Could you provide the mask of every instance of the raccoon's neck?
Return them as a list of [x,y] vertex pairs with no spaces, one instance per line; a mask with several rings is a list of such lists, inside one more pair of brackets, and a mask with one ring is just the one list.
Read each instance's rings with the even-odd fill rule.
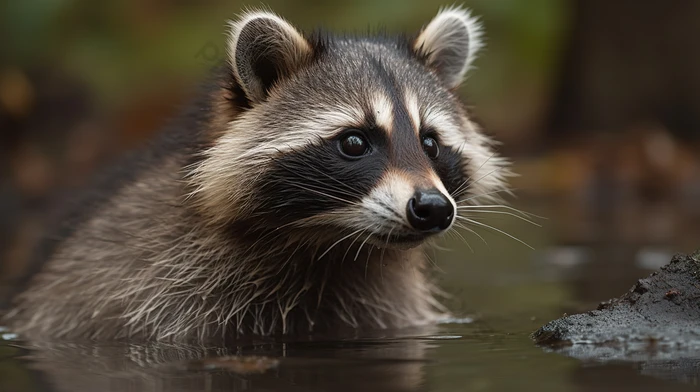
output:
[[[164,265],[168,270],[154,274],[183,278],[170,282],[176,295],[160,295],[154,300],[162,303],[156,307],[149,303],[150,308],[190,308],[187,312],[179,314],[166,329],[182,332],[203,324],[206,331],[196,331],[204,336],[221,333],[210,328],[237,333],[269,334],[335,330],[342,327],[363,328],[391,328],[432,323],[442,315],[440,306],[433,296],[435,290],[431,282],[424,276],[425,259],[421,249],[402,250],[378,249],[369,245],[350,241],[312,246],[277,234],[268,233],[245,237],[203,233],[196,248],[183,249],[181,263]],[[182,305],[183,298],[192,301],[192,305]],[[165,304],[171,300],[177,300],[178,304]],[[182,293],[182,287],[189,287],[186,293]]]
[[[379,249],[366,243],[347,241],[312,246],[267,232],[264,237],[238,238],[232,257],[217,261],[205,280],[222,279],[217,300],[223,300],[233,317],[224,323],[232,322],[238,331],[260,334],[302,332],[347,326],[355,328],[388,328],[430,323],[440,316],[440,306],[433,296],[434,287],[424,275],[425,259],[421,248],[407,250]],[[264,238],[275,238],[265,242]]]

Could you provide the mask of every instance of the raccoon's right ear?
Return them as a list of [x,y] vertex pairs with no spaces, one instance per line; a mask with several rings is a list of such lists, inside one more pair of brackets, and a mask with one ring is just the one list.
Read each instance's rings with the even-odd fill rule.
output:
[[232,66],[233,77],[251,103],[257,103],[266,99],[270,88],[280,79],[291,75],[312,58],[313,49],[309,42],[290,24],[275,14],[268,12],[247,12],[237,20],[232,22],[229,39],[229,60]]
[[475,58],[477,53],[483,45],[481,24],[468,10],[458,7],[452,7],[441,10],[433,19],[420,33],[413,43],[413,51],[425,60],[426,64],[436,72],[449,88],[455,88],[460,85]]

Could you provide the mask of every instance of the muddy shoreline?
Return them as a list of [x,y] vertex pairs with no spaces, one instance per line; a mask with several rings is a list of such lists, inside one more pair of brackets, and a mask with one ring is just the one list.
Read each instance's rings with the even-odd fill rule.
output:
[[700,251],[692,255],[677,255],[666,265],[646,278],[640,280],[626,293],[619,297],[601,303],[597,309],[584,313],[566,316],[548,323],[533,333],[532,337],[537,344],[554,348],[575,347],[574,352],[595,356],[596,347],[601,349],[620,348],[632,355],[637,349],[647,353],[649,349],[658,349],[662,347],[694,351],[700,351]]

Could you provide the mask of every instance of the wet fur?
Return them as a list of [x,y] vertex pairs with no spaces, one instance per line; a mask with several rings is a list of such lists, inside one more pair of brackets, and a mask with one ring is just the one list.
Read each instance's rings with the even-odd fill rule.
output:
[[178,174],[191,157],[186,146],[179,154],[172,151],[153,160],[141,155],[131,159],[146,159],[148,167],[125,186],[115,190],[115,194],[95,207],[95,211],[67,240],[58,245],[51,259],[20,298],[19,304],[9,316],[10,325],[22,335],[101,339],[108,338],[202,339],[251,334],[295,333],[351,327],[399,327],[433,322],[439,315],[439,306],[432,296],[434,286],[422,277],[425,266],[421,251],[365,250],[353,261],[360,243],[333,252],[314,262],[319,253],[318,245],[290,243],[283,236],[272,236],[257,243],[252,239],[237,240],[234,234],[202,223],[202,217],[186,201],[186,180]]
[[[435,297],[436,288],[425,275],[427,265],[422,246],[409,249],[383,246],[372,234],[387,234],[382,222],[361,232],[368,219],[377,219],[381,204],[358,205],[366,194],[381,191],[378,197],[400,191],[382,183],[391,165],[391,178],[426,184],[435,182],[457,199],[503,190],[504,162],[491,152],[491,140],[478,131],[453,91],[455,75],[441,81],[440,71],[427,72],[433,54],[412,49],[413,41],[393,37],[344,38],[316,35],[301,52],[282,51],[283,61],[296,62],[284,73],[246,82],[247,69],[237,72],[235,63],[226,66],[192,109],[173,121],[160,138],[115,166],[78,202],[76,219],[63,220],[65,229],[50,238],[43,266],[16,300],[4,321],[16,331],[27,336],[105,339],[201,340],[249,334],[299,333],[347,328],[389,328],[433,323],[445,314]],[[349,126],[371,130],[390,119],[421,134],[436,131],[445,148],[441,158],[432,163],[417,149],[405,150],[415,142],[397,133],[386,140],[392,151],[357,166],[333,166],[334,155],[328,149],[338,127]],[[367,93],[381,89],[386,96],[403,97],[390,104],[395,108],[422,103],[418,111],[368,114],[360,108],[378,101]],[[338,177],[357,193],[341,192],[333,198],[319,197],[318,190],[338,191]],[[470,63],[450,68],[462,77]],[[372,60],[377,73],[364,72],[367,62]],[[316,190],[295,190],[294,184],[303,184]],[[384,68],[402,75],[382,74]],[[400,80],[411,80],[406,91]],[[324,73],[341,76],[323,79]]]

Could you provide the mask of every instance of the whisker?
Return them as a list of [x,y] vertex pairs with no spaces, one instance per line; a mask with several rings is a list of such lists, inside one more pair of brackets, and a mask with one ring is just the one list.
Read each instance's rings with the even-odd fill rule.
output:
[[469,181],[469,178],[468,178],[462,182],[451,194],[452,194],[454,198],[458,198],[459,196],[463,194],[463,191],[467,192],[465,191],[469,188],[464,186],[467,185]]
[[453,193],[457,196],[462,194],[460,193],[459,193],[465,185],[468,185],[473,175],[474,175],[479,172],[490,159],[495,156],[495,153],[492,153],[477,169],[474,173],[473,173],[465,180],[457,188]]
[[429,262],[432,266],[434,268],[440,273],[445,273],[445,271],[441,268],[439,266],[427,253],[428,252],[423,252],[424,255]]
[[[448,252],[452,250],[453,249],[449,248],[439,245],[435,243],[431,243],[431,244],[430,248]],[[447,235],[453,235],[452,230],[450,230],[445,233]]]
[[343,263],[348,253],[356,241],[361,237],[364,232],[368,230],[368,228],[365,228],[356,236],[355,237],[349,246],[347,247],[346,252],[345,252],[341,261],[341,263]]
[[457,216],[458,219],[462,219],[476,225],[484,227],[493,230],[506,236],[521,243],[522,244],[533,250],[535,250],[534,248],[525,242],[514,236],[502,230],[496,228],[487,224],[470,219],[465,217],[459,216]]
[[[319,169],[313,166],[307,166],[310,168],[318,173],[319,173],[336,182],[345,188],[352,192],[354,192],[357,190],[339,180],[327,173],[326,173]],[[279,164],[280,164],[280,160],[274,160]],[[283,153],[278,149],[277,151],[281,153]],[[285,164],[281,164],[282,167],[283,166]],[[276,158],[272,158],[273,160]]]
[[347,194],[349,196],[361,196],[356,190],[352,188],[348,185],[327,174],[316,168],[311,166],[306,166],[324,175],[347,188],[350,192],[329,184],[323,182],[316,178],[305,176],[299,172],[299,170],[284,163],[280,160],[273,157],[269,158],[274,161],[278,166],[286,170],[292,174],[307,181],[313,182],[322,186],[323,186],[323,189],[329,189],[337,191],[341,193]]
[[524,211],[518,209],[510,206],[504,205],[468,205],[466,206],[457,206],[458,209],[467,209],[475,210],[489,208],[501,208],[515,212],[516,212],[525,217],[532,218],[536,218],[546,220],[548,220],[548,218]]
[[353,261],[356,261],[359,256],[360,252],[364,245],[373,234],[375,234],[375,231],[371,231],[362,243],[358,249]]
[[[298,222],[292,221],[279,226],[274,230],[267,233],[259,237],[250,247],[251,249],[256,247],[257,245],[262,243],[262,242],[275,234],[279,233],[280,234],[276,237],[280,237],[283,233],[279,230],[295,224]],[[272,238],[269,239],[272,240]]]
[[[513,188],[511,189],[502,189],[498,190],[470,196],[470,197],[460,200],[459,199],[456,203],[458,204],[466,202],[472,200],[476,198],[482,197],[494,194],[505,192],[511,192],[518,189],[519,188]],[[460,196],[454,196],[456,198]]]
[[[343,195],[352,197],[357,195],[351,194],[342,190],[332,186],[328,186],[327,184],[319,183],[322,185],[314,184],[314,179],[303,176],[298,177],[302,179],[311,182],[304,185],[311,189],[323,191],[334,191],[342,194]],[[287,178],[281,178],[276,180],[279,182],[283,182],[293,184],[299,184],[295,181]]]
[[374,246],[370,246],[369,249],[366,261],[366,271],[369,264],[371,256],[372,251],[374,248]]
[[463,229],[470,232],[480,238],[483,243],[488,247],[489,246],[487,242],[479,233],[468,227],[458,222],[453,223],[459,228]]
[[502,167],[498,167],[485,174],[470,184],[471,185],[477,184],[478,183],[485,178],[494,173],[503,169],[505,169]]
[[289,183],[292,185],[302,189],[322,195],[327,197],[333,199],[352,205],[358,204],[356,203],[333,195],[304,186],[290,181]]
[[388,246],[389,241],[392,233],[394,229],[393,226],[390,230],[385,242],[385,246],[382,249],[380,256],[380,265],[383,264],[383,260],[385,251]]
[[335,242],[322,254],[316,259],[319,260],[325,256],[331,249],[344,240],[357,233],[361,231],[363,229],[359,229],[343,237]]
[[[510,212],[504,211],[485,210],[481,209],[473,209],[470,213],[475,213],[500,214],[512,216],[523,221],[538,227],[542,227],[542,225],[536,223],[528,219],[516,214]],[[460,209],[460,207],[457,208]]]
[[474,249],[472,247],[466,239],[466,238],[459,233],[460,232],[455,230],[454,233],[455,234],[461,238],[468,247],[470,249],[471,253],[474,253]]
[[[354,261],[356,261],[359,255],[362,248],[369,238],[374,234],[375,234],[375,231],[371,231],[366,238],[361,244],[355,256]],[[367,274],[368,270],[369,262],[370,259],[368,254],[368,256],[365,265],[365,279],[367,278]],[[369,253],[371,254],[371,247]],[[380,272],[381,270],[381,264],[380,266]]]

